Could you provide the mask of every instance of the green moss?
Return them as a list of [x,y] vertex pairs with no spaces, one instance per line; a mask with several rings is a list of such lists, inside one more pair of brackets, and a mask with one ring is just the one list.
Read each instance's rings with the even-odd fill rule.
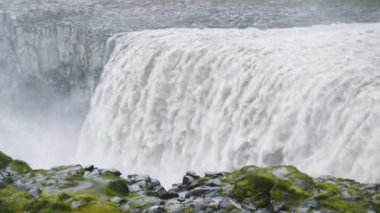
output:
[[20,160],[14,160],[14,161],[9,164],[11,165],[9,165],[11,169],[19,173],[24,174],[32,171],[31,167],[25,162]]
[[308,186],[308,189],[311,190],[315,185],[315,184],[312,178],[306,174],[304,173],[303,173],[293,166],[287,165],[285,166],[277,166],[267,168],[271,171],[272,171],[275,169],[284,169],[288,172],[284,175],[284,178],[283,179],[292,183],[301,182]]
[[65,178],[65,180],[70,182],[79,181],[83,181],[84,179],[84,170],[81,170],[81,171],[69,173]]
[[58,200],[60,201],[64,201],[69,199],[73,197],[66,193],[61,193],[59,194],[58,195]]
[[55,172],[58,172],[63,170],[67,168],[67,166],[58,166],[51,169],[51,170]]
[[97,205],[93,205],[87,206],[76,211],[74,211],[72,212],[79,213],[114,213],[121,212],[121,210],[114,206],[109,204],[107,205],[103,205],[95,204]]
[[247,171],[241,170],[243,177],[237,180],[232,191],[233,196],[241,202],[245,201],[245,202],[249,201],[253,203],[259,207],[264,207],[270,204],[270,191],[275,185],[278,179],[274,175],[264,170],[260,169],[261,170]]
[[320,182],[322,183],[318,183],[316,186],[318,190],[323,192],[324,194],[328,194],[329,196],[340,195],[340,190],[333,184],[325,182]]
[[15,208],[14,210],[11,206],[1,199],[0,200],[0,208],[1,212],[6,213],[16,213]]
[[2,207],[1,209],[9,209],[13,210],[10,212],[22,212],[22,209],[24,205],[33,200],[33,197],[29,195],[26,191],[19,191],[12,185],[8,185],[8,186],[2,189],[0,189],[0,198],[1,202],[0,206]]
[[23,208],[24,211],[27,211],[32,213],[49,212],[66,212],[70,211],[70,207],[66,204],[59,202],[52,202],[47,199],[42,199],[40,200],[34,200],[26,204]]
[[71,193],[70,196],[78,200],[84,200],[85,202],[89,202],[99,200],[101,199],[98,196],[98,195],[91,193],[82,192],[80,193]]
[[[234,185],[231,195],[241,202],[246,203],[252,203],[259,207],[267,207],[271,202],[284,202],[286,207],[290,209],[293,206],[298,205],[301,201],[310,197],[312,189],[314,185],[312,178],[302,173],[295,168],[290,166],[284,166],[261,168],[254,166],[249,166],[233,172],[223,181]],[[296,181],[301,181],[307,184],[309,189],[306,191],[300,188],[293,183]],[[274,170],[278,169],[286,169],[284,176],[280,178],[273,174]]]
[[48,170],[40,169],[38,170],[33,170],[32,173],[32,177],[36,176],[37,174],[41,174],[39,175],[50,177],[51,175]]
[[5,169],[13,160],[13,159],[4,153],[0,151],[0,169]]
[[113,173],[109,171],[107,171],[105,172],[101,175],[102,178],[106,179],[115,180],[113,179],[117,179],[120,177],[118,176]]
[[188,213],[192,213],[193,212],[191,208],[185,208],[185,211],[183,212]]
[[110,196],[124,196],[128,195],[129,191],[128,187],[128,183],[126,180],[122,179],[118,180],[112,181],[108,183],[104,190],[105,194],[109,195]]
[[365,213],[368,208],[368,206],[366,203],[362,202],[351,202],[339,200],[330,200],[326,202],[325,201],[324,205],[326,208],[338,211],[338,212],[353,213]]

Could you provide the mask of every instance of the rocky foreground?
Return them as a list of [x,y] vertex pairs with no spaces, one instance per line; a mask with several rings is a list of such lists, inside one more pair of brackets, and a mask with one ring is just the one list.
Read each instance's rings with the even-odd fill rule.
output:
[[79,165],[62,166],[46,170],[33,170],[23,161],[15,160],[0,152],[0,212],[162,212],[356,212],[380,212],[380,184],[362,184],[352,180],[330,177],[312,178],[291,166],[276,166],[264,168],[253,166],[248,166],[232,172],[207,173],[202,177],[193,172],[187,172],[183,179],[182,183],[175,184],[167,190],[156,180],[147,175],[129,175],[125,178],[121,177],[121,173],[115,170],[99,169],[93,166],[83,167]]

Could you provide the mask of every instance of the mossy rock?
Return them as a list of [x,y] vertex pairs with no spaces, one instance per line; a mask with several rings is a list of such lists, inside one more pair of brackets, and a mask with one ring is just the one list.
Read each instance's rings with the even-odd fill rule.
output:
[[127,181],[123,179],[119,179],[119,180],[110,181],[107,185],[104,190],[105,194],[109,196],[127,196],[129,193],[128,183]]
[[113,205],[109,204],[105,205],[94,204],[96,205],[90,205],[75,211],[72,212],[77,213],[115,213],[122,212],[122,211]]
[[314,185],[312,179],[304,176],[304,174],[293,168],[287,168],[292,172],[289,172],[282,179],[273,174],[274,167],[262,168],[253,166],[249,166],[233,172],[230,175],[230,180],[234,185],[231,195],[241,202],[246,203],[252,203],[258,207],[268,207],[271,202],[283,202],[288,209],[298,204],[302,201],[310,197],[310,193],[293,184],[291,180],[296,179],[306,179],[310,185]]
[[4,153],[0,151],[0,169],[4,169],[8,167],[8,166],[13,160],[13,159]]
[[116,175],[115,173],[108,171],[105,172],[100,176],[105,179],[114,180],[119,178],[119,175]]
[[67,181],[72,182],[81,181],[85,180],[84,175],[85,171],[84,173],[84,170],[83,170],[76,172],[72,172],[67,175],[64,180]]
[[31,167],[25,162],[20,160],[14,160],[14,161],[9,164],[11,165],[9,165],[12,170],[22,174],[24,174],[32,171]]
[[368,204],[363,202],[352,202],[340,200],[330,199],[324,203],[324,207],[331,210],[335,210],[339,212],[354,213],[365,213],[368,208]]

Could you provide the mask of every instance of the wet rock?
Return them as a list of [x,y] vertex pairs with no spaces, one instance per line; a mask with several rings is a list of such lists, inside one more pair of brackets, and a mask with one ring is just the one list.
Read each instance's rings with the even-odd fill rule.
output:
[[133,184],[134,183],[136,183],[142,181],[150,182],[151,180],[150,176],[148,175],[138,175],[134,174],[136,175],[128,175],[128,181]]
[[101,173],[104,174],[108,174],[106,173],[119,177],[123,174],[121,172],[115,169],[108,169],[106,170],[105,170]]
[[220,172],[208,172],[210,173],[205,173],[206,178],[207,177],[214,178],[219,178],[224,176],[224,173]]
[[189,176],[195,179],[197,179],[201,177],[198,175],[193,171],[188,171],[186,174],[186,176]]
[[90,172],[88,171],[87,170],[84,174],[84,178],[88,178],[88,179],[92,178],[96,178],[100,176],[101,175],[101,171],[98,169],[94,169],[94,170]]
[[178,186],[174,186],[176,187],[173,187],[168,190],[169,192],[173,192],[177,193],[181,191],[181,190]]
[[183,177],[183,179],[182,184],[185,185],[189,185],[193,183],[194,182],[194,178],[190,176],[187,175]]
[[219,187],[215,187],[201,186],[202,187],[198,187],[190,191],[186,194],[186,197],[193,196],[207,196],[205,195],[209,194],[216,192],[219,192],[220,190],[220,188]]
[[161,187],[161,184],[159,180],[155,179],[151,179],[151,184],[153,188]]
[[159,192],[158,197],[165,200],[179,197],[179,194],[174,192],[163,192],[161,193],[160,194]]
[[87,165],[89,166],[85,166],[84,169],[86,171],[91,172],[95,169],[94,165]]
[[215,187],[216,186],[220,186],[221,184],[221,180],[219,179],[213,179],[206,181],[204,184],[207,186]]

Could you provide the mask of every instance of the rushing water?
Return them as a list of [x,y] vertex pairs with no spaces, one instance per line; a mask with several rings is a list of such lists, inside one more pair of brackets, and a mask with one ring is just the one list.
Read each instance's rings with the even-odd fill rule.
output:
[[314,175],[328,174],[353,178],[363,181],[380,181],[380,47],[380,24],[344,24],[303,28],[259,30],[255,29],[171,29],[135,32],[115,36],[116,47],[106,67],[101,80],[92,99],[91,109],[82,130],[78,159],[101,166],[121,168],[126,173],[148,173],[163,180],[167,184],[176,181],[187,170],[203,171],[224,170],[248,164],[266,165],[271,164],[293,164]]

